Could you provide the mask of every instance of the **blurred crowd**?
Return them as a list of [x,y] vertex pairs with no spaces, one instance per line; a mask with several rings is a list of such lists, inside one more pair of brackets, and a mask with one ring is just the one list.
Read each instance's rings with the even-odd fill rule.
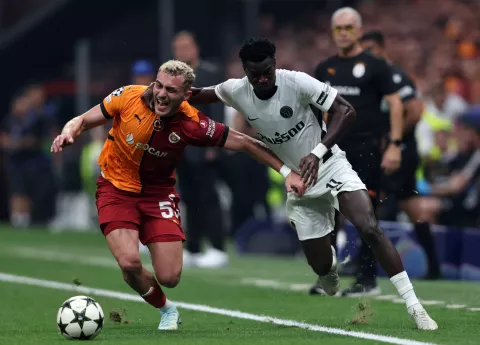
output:
[[[424,115],[416,131],[423,163],[418,172],[419,189],[426,184],[442,181],[466,165],[480,145],[480,121],[470,120],[459,124],[456,119],[480,101],[480,1],[430,0],[407,0],[399,1],[377,0],[360,2],[356,7],[362,15],[365,30],[380,29],[387,34],[389,55],[395,63],[403,67],[415,80],[425,102]],[[94,130],[74,155],[54,157],[49,154],[49,142],[66,121],[65,112],[60,111],[57,103],[45,96],[45,90],[41,84],[30,84],[12,100],[10,112],[1,118],[0,139],[3,165],[1,182],[9,193],[4,193],[2,210],[8,210],[10,224],[21,227],[34,223],[47,224],[58,228],[95,227],[95,210],[92,202],[98,170],[95,161],[105,139],[105,129]],[[199,233],[189,248],[195,254],[203,237],[209,238],[218,257],[224,249],[221,233],[232,233],[250,217],[265,218],[283,209],[284,194],[280,177],[241,153],[227,153],[216,150],[191,149],[186,154],[183,166],[179,170],[179,185],[186,208],[186,227],[216,228],[215,233]],[[296,19],[289,22],[279,21],[274,14],[262,14],[259,25],[260,35],[271,38],[277,43],[277,67],[302,71],[312,74],[317,63],[335,52],[330,35],[330,13],[301,13],[300,8]],[[197,85],[203,86],[215,84],[227,78],[243,77],[243,70],[235,52],[230,59],[220,66],[201,59],[202,52],[191,33],[181,32],[172,43],[172,56],[192,64],[198,76]],[[131,78],[124,84],[147,84],[155,78],[157,61],[137,60],[130,66]],[[231,109],[217,106],[204,112],[244,133],[255,135],[240,115]],[[452,202],[465,203],[472,210],[478,211],[479,181],[471,181],[467,188],[451,198]],[[480,226],[478,216],[473,215],[466,221],[459,221],[458,217],[440,217],[447,206],[441,203],[437,211],[431,211],[434,222],[466,226]],[[389,203],[382,212],[383,218],[398,220],[402,218],[394,203]],[[218,213],[226,215],[220,224],[209,225],[208,220],[217,222]],[[469,118],[480,117],[479,110]],[[194,205],[203,205],[201,212]]]

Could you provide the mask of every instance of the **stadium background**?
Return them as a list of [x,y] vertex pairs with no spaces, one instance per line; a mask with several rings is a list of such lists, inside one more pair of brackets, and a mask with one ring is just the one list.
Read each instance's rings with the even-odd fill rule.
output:
[[[439,180],[446,178],[445,163],[457,154],[455,119],[470,106],[480,103],[480,1],[434,0],[371,1],[252,0],[238,1],[206,0],[200,1],[148,0],[134,3],[117,1],[37,0],[24,1],[4,0],[0,2],[0,63],[3,86],[0,95],[0,109],[3,120],[17,113],[28,113],[30,117],[42,116],[48,119],[48,126],[44,127],[45,143],[44,158],[49,168],[46,173],[35,173],[36,184],[48,188],[39,188],[33,196],[33,224],[56,231],[96,228],[93,195],[95,176],[95,156],[105,137],[101,131],[83,137],[81,141],[60,156],[50,157],[48,150],[50,141],[68,119],[88,109],[117,87],[131,83],[133,65],[140,60],[147,60],[157,67],[163,61],[172,57],[171,40],[179,30],[189,30],[196,35],[202,58],[220,67],[225,78],[242,76],[241,66],[236,56],[237,47],[245,37],[259,35],[274,39],[278,48],[277,67],[303,71],[312,74],[316,63],[335,52],[329,34],[329,17],[336,8],[347,5],[356,7],[363,16],[365,29],[382,29],[388,36],[388,48],[391,58],[406,69],[415,80],[425,102],[425,112],[418,130],[420,151],[425,162],[435,173],[428,178]],[[473,245],[480,242],[477,229],[459,230],[458,227],[478,228],[478,218],[467,223],[453,216],[445,228],[436,227],[436,234],[447,278],[480,279],[480,266]],[[249,246],[249,239],[236,238],[237,249],[248,251],[295,252],[298,248],[290,230],[285,229],[275,236],[276,241],[268,242],[272,235],[267,233],[256,238],[272,245]],[[271,173],[269,189],[265,197],[274,217],[267,223],[283,229],[283,196],[279,176]],[[11,148],[2,135],[1,196],[0,214],[4,222],[9,222],[9,186],[12,176],[6,164]],[[230,213],[231,195],[224,168],[217,178],[227,221]],[[380,217],[385,220],[400,221],[405,219],[390,198],[386,200]],[[403,225],[389,224],[385,227],[403,239]],[[247,228],[246,233],[271,226],[257,223]],[[418,254],[414,242],[403,241],[397,246],[406,246]],[[479,191],[473,182],[469,195],[478,200]],[[231,115],[225,111],[225,122],[234,125]],[[266,212],[259,211],[254,213],[261,223]],[[229,228],[230,235],[238,230]],[[420,170],[419,181],[425,175]],[[223,156],[217,159],[221,166]],[[464,272],[461,266],[467,264]]]

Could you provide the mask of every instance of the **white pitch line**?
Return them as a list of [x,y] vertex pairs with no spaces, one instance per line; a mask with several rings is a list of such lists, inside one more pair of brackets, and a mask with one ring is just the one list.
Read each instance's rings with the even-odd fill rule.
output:
[[374,297],[376,300],[393,300],[398,298],[398,295],[382,295]]
[[421,305],[442,305],[446,303],[444,301],[430,300],[421,300],[419,301],[423,304]]
[[[83,264],[84,265],[117,269],[118,265],[113,258],[109,258],[102,256],[96,256],[82,257],[72,253],[61,252],[22,246],[6,247],[1,249],[8,251],[11,254],[19,257],[37,259],[56,262]],[[307,291],[311,285],[307,284],[291,284],[280,282],[281,281],[253,278],[243,278],[240,283],[247,285],[252,285],[261,288],[269,288],[279,290],[287,290],[296,292]],[[381,295],[374,297],[377,300],[382,300],[389,301],[400,304],[405,302],[396,295]],[[420,301],[425,305],[445,305],[444,301]],[[480,308],[469,308],[470,311],[479,312]],[[466,306],[459,307],[458,306],[449,309],[460,309]],[[339,297],[342,295],[338,294],[334,297]],[[149,262],[146,266],[150,267]]]
[[[320,325],[308,324],[292,320],[288,320],[231,310],[212,307],[205,305],[201,305],[182,302],[174,302],[181,308],[208,313],[265,323],[270,323],[283,326],[294,327],[312,331],[377,341],[391,344],[406,345],[436,345],[436,344],[405,339],[362,332],[346,331],[341,329],[326,327]],[[137,295],[102,289],[80,286],[53,281],[44,280],[4,273],[0,273],[0,281],[47,288],[68,291],[72,291],[87,295],[93,295],[124,300],[140,302],[145,303],[143,299]]]
[[446,305],[446,308],[449,309],[462,309],[466,307],[466,305],[462,304],[450,304]]

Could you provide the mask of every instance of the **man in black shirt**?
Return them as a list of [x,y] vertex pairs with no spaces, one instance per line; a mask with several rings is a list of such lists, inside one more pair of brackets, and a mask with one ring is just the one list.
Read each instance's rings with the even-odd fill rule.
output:
[[[363,50],[360,41],[362,33],[362,19],[357,11],[348,7],[337,10],[333,15],[331,23],[333,38],[338,49],[338,53],[322,62],[316,67],[315,78],[330,85],[355,108],[357,115],[356,120],[350,131],[338,144],[342,150],[346,151],[347,158],[369,190],[375,208],[383,169],[386,174],[391,174],[399,168],[401,159],[401,149],[403,130],[403,106],[395,84],[392,79],[392,73],[391,68],[387,62]],[[368,246],[363,245],[359,254],[359,262],[360,270],[354,283],[343,294],[350,295],[360,293],[379,294],[380,290],[377,286],[374,278],[376,274],[376,268],[373,264]],[[388,103],[390,116],[389,141],[382,158],[382,151],[381,142],[386,132],[382,119],[385,115],[379,110],[383,99]],[[318,283],[311,289],[311,293],[321,293],[321,287]],[[335,221],[338,228],[339,213]]]
[[[437,280],[440,276],[440,270],[433,237],[431,233],[429,221],[422,216],[421,200],[416,190],[416,172],[420,159],[418,154],[415,136],[415,127],[421,117],[423,109],[423,103],[417,96],[416,86],[406,73],[398,66],[392,65],[392,80],[396,85],[404,106],[404,125],[402,149],[402,162],[400,168],[391,175],[383,175],[381,185],[381,189],[389,195],[393,195],[398,202],[401,209],[406,213],[413,224],[419,242],[424,249],[428,259],[429,269],[425,278]],[[384,34],[380,31],[371,31],[364,34],[361,40],[363,48],[375,55],[389,61],[386,51]],[[389,128],[388,114],[388,106],[384,101],[381,108],[384,115],[384,125],[387,133]],[[371,257],[374,261],[373,253],[370,249]]]

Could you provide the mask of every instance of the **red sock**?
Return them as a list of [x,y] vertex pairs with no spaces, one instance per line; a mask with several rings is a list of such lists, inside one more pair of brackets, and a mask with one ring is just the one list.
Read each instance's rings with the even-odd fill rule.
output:
[[145,294],[141,296],[145,301],[151,305],[156,308],[162,308],[166,303],[166,295],[165,295],[157,281],[155,281],[155,285],[149,289],[149,291]]

